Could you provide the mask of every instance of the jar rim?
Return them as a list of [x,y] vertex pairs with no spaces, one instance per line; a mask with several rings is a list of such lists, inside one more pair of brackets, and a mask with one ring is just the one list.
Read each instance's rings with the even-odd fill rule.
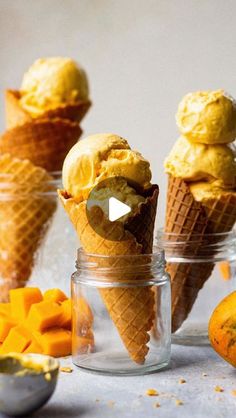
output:
[[[37,191],[37,183],[31,192],[29,191],[27,186],[25,189],[24,181],[17,182],[12,180],[12,173],[0,173],[0,200],[11,199],[11,195],[15,197],[16,193],[20,193],[21,196],[26,196],[30,194],[41,196],[57,196],[57,189],[61,187],[61,181],[62,171],[53,171],[47,173],[51,176],[49,180],[41,183],[39,188]],[[45,184],[45,190],[41,190],[41,186]]]
[[79,275],[78,280],[86,282],[99,287],[101,284],[114,287],[117,286],[129,285],[134,286],[145,285],[159,281],[163,281],[163,277],[165,273],[165,267],[166,263],[163,249],[157,246],[154,246],[153,253],[145,254],[106,255],[87,253],[81,248],[78,249],[77,254],[76,268]]
[[164,228],[159,228],[155,237],[157,244],[163,248],[165,252],[167,261],[176,262],[195,262],[200,263],[226,261],[224,260],[232,261],[236,260],[236,229],[233,229],[227,232],[214,233],[194,234],[190,236],[189,234],[181,234],[165,232]]

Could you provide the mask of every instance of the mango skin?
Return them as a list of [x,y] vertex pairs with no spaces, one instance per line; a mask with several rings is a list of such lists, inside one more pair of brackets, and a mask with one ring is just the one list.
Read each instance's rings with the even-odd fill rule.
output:
[[235,367],[236,367],[236,290],[220,302],[213,312],[209,322],[209,326],[208,330],[209,338],[211,344],[213,348],[222,358]]

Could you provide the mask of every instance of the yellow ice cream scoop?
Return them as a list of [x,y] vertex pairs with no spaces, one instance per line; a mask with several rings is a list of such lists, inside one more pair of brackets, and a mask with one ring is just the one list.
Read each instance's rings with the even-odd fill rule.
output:
[[64,162],[62,174],[63,185],[68,194],[74,197],[77,201],[81,201],[87,199],[90,192],[98,183],[110,177],[121,176],[126,178],[130,184],[138,184],[142,189],[146,189],[150,187],[151,175],[150,164],[139,152],[131,150],[127,141],[119,136],[113,134],[105,133],[90,136],[80,141],[72,147]]
[[231,189],[222,189],[222,188],[218,181],[216,181],[212,183],[203,182],[199,182],[189,183],[189,187],[192,194],[195,200],[196,201],[200,202],[204,202],[204,200],[213,199],[219,199],[223,196],[232,195],[232,193],[236,193],[235,190]]
[[83,69],[78,66],[76,62],[69,58],[61,57],[52,57],[48,58],[37,59],[24,75],[21,87],[21,97],[20,101],[23,108],[29,112],[33,117],[37,117],[44,112],[55,108],[61,104],[68,103],[74,103],[81,100],[81,101],[88,100],[89,92],[87,77]]
[[222,144],[214,145],[208,145],[189,141],[186,137],[182,136],[177,140],[172,149],[164,164],[166,173],[187,181],[211,181],[218,180],[218,187],[228,188],[232,188],[236,187],[236,170],[235,151],[232,146]]
[[218,90],[216,91],[201,91],[187,94],[179,104],[176,116],[176,121],[181,134],[186,136],[190,141],[207,144],[213,144],[230,143],[236,138],[236,105],[233,99],[222,90]]

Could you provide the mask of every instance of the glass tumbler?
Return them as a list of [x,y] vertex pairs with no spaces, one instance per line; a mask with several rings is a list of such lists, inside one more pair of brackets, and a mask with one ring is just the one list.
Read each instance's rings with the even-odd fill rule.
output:
[[16,166],[16,170],[21,170],[22,174],[17,174],[17,182],[14,173],[0,173],[0,302],[7,302],[10,289],[26,286],[38,286],[42,290],[58,286],[68,293],[70,292],[70,280],[68,280],[73,269],[73,262],[71,262],[71,252],[76,254],[77,240],[72,227],[69,223],[67,217],[58,201],[57,188],[61,186],[61,172],[53,172],[50,177],[40,168],[33,169],[31,165],[28,169],[33,173],[27,171],[27,162],[22,161],[20,167]]
[[167,263],[167,270],[171,277],[172,303],[172,342],[175,343],[191,345],[204,345],[209,343],[208,336],[208,322],[213,311],[219,302],[226,296],[236,289],[236,234],[234,230],[226,233],[204,234],[203,237],[197,234],[189,238],[186,234],[180,234],[166,233],[159,229],[157,236],[157,240],[163,247],[165,251]]
[[77,270],[72,276],[73,333],[72,354],[74,364],[83,369],[104,374],[127,375],[135,375],[153,372],[168,365],[170,355],[170,289],[169,276],[165,271],[165,262],[163,250],[154,249],[153,254],[147,255],[106,256],[87,254],[79,249],[77,260]]

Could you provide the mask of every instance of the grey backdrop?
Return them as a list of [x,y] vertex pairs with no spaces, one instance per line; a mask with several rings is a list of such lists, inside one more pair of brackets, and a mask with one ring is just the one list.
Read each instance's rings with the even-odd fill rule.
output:
[[164,158],[177,136],[174,116],[179,99],[187,92],[199,89],[213,89],[223,87],[232,94],[236,93],[235,46],[236,0],[67,0],[0,0],[0,80],[1,96],[0,119],[1,129],[4,130],[3,90],[7,87],[18,88],[20,84],[23,72],[37,58],[42,56],[59,55],[71,56],[82,64],[89,74],[92,98],[94,105],[83,123],[84,135],[97,132],[110,131],[117,133],[127,138],[132,146],[142,152],[151,162],[154,181],[159,183],[161,190],[159,205],[158,223],[163,222],[166,181],[162,166]]

